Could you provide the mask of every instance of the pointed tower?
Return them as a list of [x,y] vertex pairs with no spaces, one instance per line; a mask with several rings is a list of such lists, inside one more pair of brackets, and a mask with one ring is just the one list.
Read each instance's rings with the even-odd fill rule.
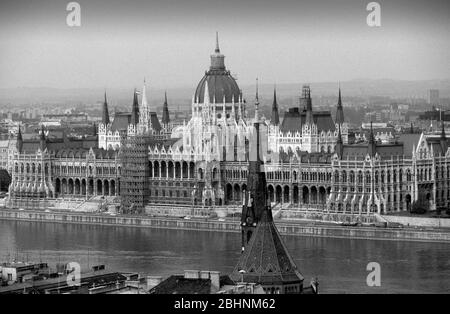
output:
[[162,123],[165,128],[166,128],[169,126],[170,122],[169,112],[167,98],[167,92],[165,92],[165,98],[163,106]]
[[22,151],[23,144],[23,140],[22,136],[21,129],[20,125],[19,125],[17,137],[16,146],[18,152],[21,153]]
[[134,125],[135,127],[139,122],[139,106],[137,92],[135,88],[134,93],[133,102],[131,116],[130,124]]
[[337,108],[336,114],[336,118],[335,123],[341,125],[344,123],[344,115],[341,96],[341,90],[339,86],[339,92]]
[[258,86],[258,78],[256,78],[256,88],[255,105],[255,117],[254,115],[255,122],[258,122],[259,120],[259,103]]
[[215,49],[214,54],[211,55],[211,63],[210,70],[225,70],[224,57],[224,55],[220,53],[219,43],[218,32],[216,32],[216,45]]
[[150,107],[147,101],[146,92],[146,81],[144,77],[144,81],[142,90],[141,101],[141,105],[139,108],[139,128],[141,133],[149,132],[152,128],[151,121],[151,116]]
[[278,126],[279,124],[279,116],[277,100],[276,93],[276,87],[274,87],[274,92],[272,109],[271,122],[272,125]]
[[371,121],[369,137],[368,142],[368,152],[371,157],[374,157],[376,153],[376,143],[375,138],[373,132],[372,122]]
[[261,169],[262,163],[259,156],[259,123],[255,123],[256,139],[256,160],[250,160],[249,165],[249,174],[247,183],[249,190],[246,199],[248,203],[243,205],[241,225],[244,249],[234,270],[230,277],[236,282],[244,282],[261,284],[266,293],[301,293],[303,290],[303,276],[298,270],[295,264],[282,240],[273,220],[271,208],[268,204],[268,197],[265,173]]
[[106,90],[104,96],[104,101],[102,111],[102,122],[105,126],[109,124],[110,122],[108,107],[107,101]]

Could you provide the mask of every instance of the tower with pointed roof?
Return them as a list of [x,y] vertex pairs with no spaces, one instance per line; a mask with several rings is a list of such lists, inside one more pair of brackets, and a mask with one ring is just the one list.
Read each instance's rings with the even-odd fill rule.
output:
[[256,78],[256,85],[255,102],[255,106],[254,121],[257,122],[259,121],[259,99],[258,82],[258,78]]
[[311,152],[317,152],[318,150],[317,144],[318,138],[317,126],[314,120],[310,87],[309,85],[303,85],[302,90],[302,95],[300,101],[300,106],[303,106],[303,110],[305,117],[304,122],[302,121],[301,129],[302,145],[302,149]]
[[347,144],[348,142],[348,125],[345,121],[344,117],[344,113],[342,101],[341,90],[340,86],[339,84],[338,99],[338,100],[335,119],[336,129],[340,128],[341,132],[341,136],[343,141],[343,143]]
[[276,94],[276,89],[274,86],[274,91],[272,108],[271,121],[270,121],[272,125],[278,126],[280,122],[279,119],[279,115],[277,99]]
[[162,122],[164,129],[169,130],[170,120],[168,105],[167,96],[167,92],[165,92],[164,98],[163,111],[162,118]]
[[341,125],[344,123],[344,115],[341,96],[341,90],[339,86],[339,91],[337,108],[336,113],[335,123]]
[[110,125],[110,120],[108,107],[107,100],[106,92],[105,90],[104,96],[104,100],[102,108],[102,125],[103,123],[106,127],[109,123]]
[[[139,121],[138,131],[142,134],[144,133],[148,133],[152,131],[152,125],[150,107],[147,100],[146,89],[146,81],[144,78],[144,82],[141,95],[141,104],[138,111]],[[133,107],[134,109],[134,104]]]
[[259,123],[254,124],[256,136],[253,147],[257,150],[251,155],[255,157],[249,161],[249,173],[247,181],[248,190],[245,195],[241,219],[242,241],[242,253],[234,270],[230,277],[236,282],[244,282],[260,284],[267,294],[298,294],[303,292],[303,277],[289,253],[274,223],[270,206],[268,202],[267,184],[264,170],[261,169],[263,165],[259,154],[260,148]]

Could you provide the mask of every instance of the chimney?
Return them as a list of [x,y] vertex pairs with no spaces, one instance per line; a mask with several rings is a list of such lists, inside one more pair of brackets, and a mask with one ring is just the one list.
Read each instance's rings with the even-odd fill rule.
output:
[[147,276],[147,289],[148,291],[160,284],[162,281],[162,277],[160,276]]
[[200,277],[200,271],[196,270],[185,270],[184,277],[186,279],[199,279]]
[[211,284],[211,289],[215,292],[219,290],[220,288],[220,272],[218,271],[211,271],[209,272],[210,276]]

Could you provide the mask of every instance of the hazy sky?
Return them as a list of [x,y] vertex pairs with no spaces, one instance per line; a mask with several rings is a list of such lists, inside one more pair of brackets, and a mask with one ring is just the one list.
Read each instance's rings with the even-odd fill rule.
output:
[[381,78],[414,80],[448,78],[450,69],[450,1],[423,1],[399,0],[381,1],[381,28],[370,28],[366,23],[368,1],[360,0],[307,1],[295,0],[181,0],[81,0],[81,27],[69,28],[66,23],[66,6],[69,1],[45,0],[2,0],[0,4],[0,87],[112,88],[141,86],[144,76],[154,88],[190,87],[194,88],[209,65],[209,56],[214,50],[215,32],[219,31],[221,51],[226,57],[226,65],[238,78],[239,84],[252,84],[257,75],[262,83],[292,83],[348,80],[360,78]]

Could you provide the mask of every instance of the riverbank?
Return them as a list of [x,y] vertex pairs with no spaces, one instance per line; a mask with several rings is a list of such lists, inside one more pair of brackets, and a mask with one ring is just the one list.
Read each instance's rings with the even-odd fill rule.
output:
[[[118,215],[114,216],[105,214],[63,212],[49,212],[30,210],[21,210],[0,209],[0,219],[8,220],[62,223],[77,224],[86,224],[112,226],[121,226],[154,228],[210,231],[231,232],[240,232],[240,226],[238,221],[234,221],[214,219],[185,219],[165,217]],[[415,241],[434,242],[450,242],[450,231],[446,230],[438,230],[411,228],[387,228],[365,227],[355,227],[324,224],[314,224],[310,222],[296,221],[276,221],[277,227],[282,235],[342,238]]]

